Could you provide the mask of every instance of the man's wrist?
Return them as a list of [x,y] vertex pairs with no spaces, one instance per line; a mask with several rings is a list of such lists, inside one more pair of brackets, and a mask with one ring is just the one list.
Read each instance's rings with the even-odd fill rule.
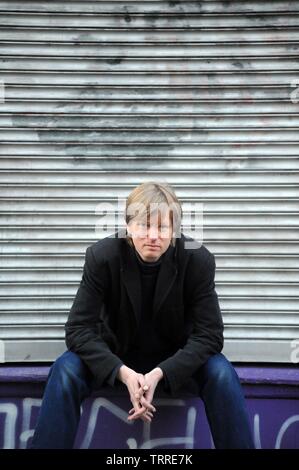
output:
[[128,367],[124,365],[123,365],[119,368],[118,372],[117,377],[119,380],[125,384],[126,384],[127,379],[129,375],[129,373],[131,369]]
[[157,379],[159,382],[162,379],[164,374],[163,373],[162,369],[159,367],[157,367],[151,371],[152,375],[153,373],[154,375]]

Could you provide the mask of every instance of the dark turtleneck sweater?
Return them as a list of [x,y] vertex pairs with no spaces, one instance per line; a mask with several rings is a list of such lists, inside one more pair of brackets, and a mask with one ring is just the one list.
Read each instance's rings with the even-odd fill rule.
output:
[[162,360],[162,356],[165,349],[165,342],[160,338],[158,333],[155,331],[153,321],[153,302],[156,284],[162,260],[164,255],[155,262],[144,262],[136,250],[135,252],[139,265],[141,284],[141,308],[137,334],[136,339],[136,346],[135,350],[137,363],[136,366],[140,372],[147,372],[156,366]]
[[[148,372],[157,366],[159,362],[165,359],[169,356],[169,349],[165,344],[165,340],[159,337],[159,334],[155,331],[153,321],[153,302],[156,284],[160,268],[164,254],[155,262],[144,262],[136,250],[135,251],[136,257],[140,273],[141,287],[141,308],[136,337],[135,347],[123,358],[125,365],[132,368],[138,372],[143,373]],[[106,380],[110,385],[114,384],[118,371],[121,366],[117,366]]]

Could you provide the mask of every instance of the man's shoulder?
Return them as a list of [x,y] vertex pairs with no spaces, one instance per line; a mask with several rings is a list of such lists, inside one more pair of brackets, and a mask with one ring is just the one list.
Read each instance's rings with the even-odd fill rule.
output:
[[186,255],[198,261],[204,261],[214,257],[213,253],[200,241],[193,238],[187,235],[183,234],[182,235],[179,242],[180,251]]
[[102,260],[106,260],[108,261],[115,257],[119,257],[120,253],[121,246],[126,242],[122,232],[116,232],[112,234],[91,244],[87,249],[92,251],[93,255],[97,261]]

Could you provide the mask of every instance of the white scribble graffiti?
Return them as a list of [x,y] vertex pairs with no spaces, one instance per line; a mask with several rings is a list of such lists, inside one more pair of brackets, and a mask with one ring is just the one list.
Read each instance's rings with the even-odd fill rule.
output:
[[[88,413],[86,429],[84,429],[80,448],[90,448],[94,438],[97,438],[97,424],[101,417],[101,411],[106,410],[122,422],[128,425],[127,437],[125,441],[127,445],[128,449],[144,449],[167,448],[167,446],[182,445],[187,449],[193,449],[195,444],[196,419],[198,414],[197,409],[193,406],[188,406],[187,402],[183,400],[167,399],[159,399],[155,402],[158,407],[183,407],[186,412],[186,423],[185,432],[178,436],[152,438],[151,433],[152,428],[150,423],[143,423],[141,441],[139,444],[134,437],[128,435],[134,423],[127,421],[127,412],[111,401],[105,398],[97,398],[92,401],[90,411],[83,411]],[[4,419],[1,418],[0,441],[3,449],[10,449],[19,448],[24,449],[28,447],[28,442],[32,436],[34,431],[33,413],[36,417],[36,408],[40,408],[42,399],[26,398],[22,400],[15,400],[19,403],[0,403],[0,418],[4,413]],[[299,422],[299,415],[295,414],[284,420],[278,431],[274,445],[275,449],[283,448],[283,441],[287,432],[294,424]],[[257,412],[253,418],[253,431],[255,447],[262,450],[261,427],[261,417]],[[215,448],[212,438],[210,434],[211,444],[211,448]]]
[[30,429],[31,423],[30,424],[31,421],[32,409],[34,406],[40,408],[42,400],[40,399],[25,398],[23,401],[23,409],[22,430],[20,436],[20,448],[22,449],[26,449],[28,440],[33,436],[34,430],[35,429]]
[[258,414],[255,414],[254,416],[254,420],[253,435],[255,447],[256,449],[260,449],[262,448],[261,444],[260,427],[260,418]]
[[3,434],[3,449],[15,449],[15,434],[16,424],[18,413],[18,409],[16,405],[12,403],[5,403],[0,405],[0,413],[5,413],[5,418]]
[[[194,448],[194,438],[196,415],[196,410],[193,406],[188,409],[187,416],[186,435],[182,437],[174,437],[162,438],[150,439],[148,435],[148,438],[143,443],[140,448],[143,449],[150,449],[157,448],[169,445],[178,445],[182,444],[185,445],[185,448],[192,449]],[[168,402],[163,405],[169,405],[173,406],[172,401]]]
[[[196,410],[194,407],[190,407],[187,414],[186,436],[170,438],[157,438],[152,440],[150,435],[151,427],[149,423],[143,423],[143,433],[142,431],[143,442],[140,448],[143,449],[147,449],[176,444],[185,444],[186,448],[194,448],[194,435],[196,415]],[[89,448],[91,444],[99,414],[101,409],[105,409],[128,425],[132,425],[135,423],[127,421],[127,413],[122,409],[107,399],[98,398],[93,401],[90,413],[85,435],[79,448]],[[157,406],[166,406],[185,407],[186,405],[185,401],[179,400],[160,399],[155,402]],[[130,436],[126,441],[129,449],[137,449],[138,445],[136,439]]]
[[134,424],[127,421],[127,413],[119,407],[113,403],[106,399],[100,398],[95,399],[91,408],[89,419],[85,435],[83,439],[82,443],[80,447],[84,449],[89,448],[93,437],[99,412],[101,408],[106,409],[121,420],[129,424]]
[[286,420],[281,427],[276,440],[275,449],[280,449],[281,445],[281,442],[284,435],[290,426],[294,423],[299,421],[299,415],[294,415]]

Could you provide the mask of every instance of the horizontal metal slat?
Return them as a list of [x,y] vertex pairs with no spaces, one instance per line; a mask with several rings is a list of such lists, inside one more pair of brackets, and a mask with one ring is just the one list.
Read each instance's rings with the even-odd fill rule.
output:
[[[251,324],[254,330],[258,329],[263,330],[267,328],[275,330],[280,326],[281,321],[280,317],[284,313],[282,311],[265,318],[262,312],[253,313],[251,312],[240,312],[233,314],[228,313],[223,316],[228,327],[228,332],[225,331],[226,336],[231,337],[230,331],[234,325],[239,329],[242,327],[250,329]],[[42,318],[41,317],[40,312],[28,312],[26,316],[26,324],[25,328],[33,330],[35,325],[38,324],[40,330],[43,325],[46,330],[51,330],[51,326],[55,330],[59,332],[66,320],[67,314],[57,311],[52,311],[46,310]],[[9,328],[10,332],[18,331],[25,323],[21,316],[16,312],[12,311],[1,315],[0,324],[0,331]],[[298,319],[298,315],[289,313],[284,315],[285,319],[284,328],[289,330],[293,327],[297,325]]]
[[[284,199],[291,198],[298,198],[298,184],[294,183],[278,184],[274,185],[261,183],[237,184],[232,182],[225,184],[208,184],[201,183],[185,186],[181,184],[174,183],[171,178],[167,178],[169,184],[171,184],[178,193],[187,198],[200,194],[202,198],[211,197],[215,196],[216,191],[218,197],[239,198],[261,197],[266,198],[272,198],[275,191],[276,198],[280,198]],[[37,184],[31,181],[27,184],[4,183],[0,186],[2,197],[14,197],[23,198],[30,197],[41,198],[54,197],[58,194],[63,194],[66,198],[73,197],[79,197],[88,198],[92,197],[104,199],[105,198],[115,198],[116,190],[115,185],[111,184],[106,185],[74,183],[64,184],[58,184],[46,182]],[[135,184],[127,185],[120,183],[117,188],[117,195],[121,198],[125,198],[133,188]],[[155,180],[160,181],[166,181],[156,175]],[[135,186],[138,184],[137,179]]]
[[299,11],[294,11],[264,13],[260,15],[256,13],[227,13],[203,14],[199,13],[187,14],[183,12],[173,14],[169,12],[160,14],[155,13],[155,15],[140,13],[114,12],[114,14],[88,14],[90,15],[67,13],[26,13],[12,12],[10,13],[6,11],[0,16],[0,25],[12,27],[15,26],[26,26],[74,28],[127,28],[129,23],[130,28],[141,28],[145,29],[160,28],[174,28],[185,29],[187,25],[190,28],[221,28],[226,29],[276,27],[297,27],[298,23]]
[[[100,199],[92,201],[76,200],[72,201],[54,200],[52,201],[46,198],[38,200],[28,198],[28,200],[16,199],[0,198],[0,205],[1,215],[19,215],[24,216],[45,215],[62,215],[67,214],[79,217],[80,214],[87,215],[94,215],[99,213],[99,204],[106,204],[107,208],[112,214],[112,210],[119,218],[124,213],[124,209],[120,208],[120,203],[124,204],[124,201],[115,201],[111,199]],[[213,200],[204,200],[199,198],[192,200],[180,199],[183,209],[183,213],[191,209],[196,211],[203,210],[203,214],[222,214],[232,216],[246,214],[249,216],[256,214],[264,214],[290,215],[298,213],[299,205],[299,198],[292,200],[288,198],[277,200],[261,200],[250,198],[242,200],[233,200],[229,199],[220,201],[216,198]],[[202,208],[198,206],[202,203]]]
[[[174,39],[168,44],[160,44],[162,43],[151,44],[149,40],[143,43],[129,43],[125,44],[121,43],[104,43],[84,45],[79,43],[74,47],[71,43],[70,45],[60,44],[49,44],[40,42],[34,43],[23,42],[19,44],[15,42],[11,42],[10,44],[0,43],[0,55],[19,56],[29,60],[34,56],[46,58],[54,57],[73,58],[77,56],[84,60],[85,58],[94,57],[117,59],[116,64],[123,57],[157,58],[172,57],[202,57],[227,57],[231,58],[262,57],[268,58],[275,57],[298,57],[298,46],[299,42],[285,43],[249,43],[228,45],[214,43],[206,44],[188,43],[181,45]],[[299,13],[297,22],[299,23]]]
[[[224,335],[226,341],[226,338],[238,340],[243,339],[248,341],[252,340],[254,341],[259,340],[263,341],[270,340],[289,340],[289,350],[291,352],[290,341],[291,341],[298,337],[299,331],[297,326],[287,327],[277,326],[277,327],[265,325],[264,327],[260,326],[247,325],[243,325],[239,328],[234,325],[231,326],[227,325]],[[288,360],[285,362],[290,362],[290,353],[289,351]],[[244,358],[245,356],[245,350],[244,352]]]
[[[246,157],[209,157],[193,156],[188,157],[151,155],[140,157],[117,157],[109,156],[76,158],[76,157],[22,157],[4,157],[1,166],[2,170],[14,169],[14,171],[21,170],[27,170],[53,171],[58,169],[61,171],[66,170],[70,171],[82,169],[87,170],[102,170],[109,171],[118,168],[126,172],[130,170],[135,171],[148,170],[150,160],[150,165],[153,170],[164,169],[184,171],[185,169],[192,170],[211,171],[215,170],[230,171],[238,170],[265,171],[271,171],[299,170],[299,149],[298,151],[298,157],[290,156],[262,158],[250,155]],[[289,210],[286,205],[281,209],[280,200],[276,200],[270,207],[275,210]],[[35,200],[36,209],[38,210],[43,201]],[[91,204],[87,205],[82,200],[82,207],[94,208]],[[6,203],[12,209],[13,200],[7,200]],[[249,205],[248,210],[254,205],[255,201],[247,201]],[[18,204],[22,205],[27,203],[22,199]],[[295,201],[289,201],[293,208]],[[220,200],[216,202],[223,208]],[[66,205],[66,209],[71,207]],[[79,206],[79,202],[75,206]],[[284,201],[285,205],[288,201]]]
[[[213,242],[217,241],[223,243],[227,241],[233,242],[237,241],[242,242],[258,243],[267,241],[268,243],[283,242],[288,243],[297,242],[299,235],[299,227],[288,227],[282,228],[278,226],[269,227],[265,226],[252,227],[243,225],[242,229],[220,226],[208,227],[204,226],[204,241]],[[29,226],[25,228],[22,226],[9,226],[2,228],[2,236],[12,241],[21,240],[25,238],[29,241],[38,241],[43,240],[47,241],[50,239],[58,241],[62,239],[75,241],[87,239],[92,242],[105,237],[113,231],[106,232],[100,229],[95,230],[95,226],[88,226],[82,227],[78,226],[72,227],[59,226],[53,227],[41,227]],[[201,233],[195,233],[186,229],[185,230],[186,235],[193,236],[196,240],[201,240]]]
[[[293,298],[298,299],[298,291],[299,283],[284,282],[270,283],[254,283],[245,281],[242,283],[228,280],[227,284],[216,279],[216,287],[219,298],[224,298],[228,296],[231,298],[242,296],[253,298],[257,296],[264,296],[265,298],[273,298],[288,297],[290,302]],[[71,283],[64,280],[58,284],[57,281],[52,283],[49,282],[44,285],[37,282],[9,283],[0,283],[0,303],[3,297],[3,301],[14,299],[18,300],[18,297],[32,298],[44,296],[53,299],[60,295],[71,299],[75,296],[78,287],[78,283]],[[2,314],[0,323],[4,321]],[[287,319],[284,317],[284,324],[286,324]],[[299,311],[296,319],[299,321]],[[24,291],[26,294],[24,297]]]
[[291,102],[291,100],[260,101],[252,102],[239,100],[239,101],[220,103],[216,100],[212,101],[194,100],[195,101],[187,100],[185,101],[177,99],[174,96],[172,101],[168,100],[155,102],[149,100],[129,101],[103,101],[105,100],[93,101],[83,100],[76,102],[71,100],[67,102],[52,100],[29,100],[22,101],[14,100],[6,100],[1,106],[2,112],[7,113],[33,112],[60,113],[80,113],[82,116],[84,113],[109,114],[116,114],[120,115],[129,111],[133,114],[156,114],[160,115],[167,114],[181,115],[188,114],[211,114],[212,110],[216,114],[236,114],[244,115],[248,113],[256,115],[260,113],[283,113],[298,114],[299,108],[299,104]]
[[237,129],[232,132],[229,130],[188,130],[167,130],[163,131],[159,130],[119,130],[115,132],[106,130],[100,131],[96,130],[80,131],[69,129],[8,129],[0,130],[0,136],[5,143],[13,142],[17,139],[19,143],[26,142],[44,141],[46,143],[62,143],[66,146],[69,142],[74,144],[87,142],[112,144],[133,143],[141,145],[145,142],[149,144],[162,143],[169,145],[179,142],[181,144],[186,143],[199,143],[203,141],[207,143],[240,143],[245,142],[247,145],[251,143],[283,142],[286,143],[299,143],[299,136],[297,128],[293,129],[281,129],[274,133],[273,130],[241,130]]
[[[11,264],[10,270],[14,270],[14,268],[21,269],[22,264],[29,267],[24,267],[25,271],[30,270],[30,266],[43,266],[43,269],[50,270],[60,266],[67,271],[73,270],[75,265],[82,267],[87,246],[78,246],[76,252],[72,244],[66,252],[63,246],[60,251],[55,251],[52,244],[44,250],[45,247],[39,247],[39,251],[23,250],[19,251],[15,246],[15,250],[1,250],[1,259],[5,260],[6,268],[0,267],[0,272],[9,269],[9,264]],[[240,254],[223,252],[216,253],[217,265],[220,272],[226,269],[232,271],[235,269],[247,270],[254,269],[255,271],[264,270],[287,271],[299,270],[297,263],[299,256],[299,250],[288,255],[280,253],[275,250],[275,252],[262,254],[258,252],[244,253]],[[27,260],[29,265],[25,264]]]
[[[249,96],[252,100],[290,100],[294,87],[289,84],[278,86],[262,86],[258,87],[230,86],[220,88],[215,86],[173,87],[172,85],[161,87],[131,87],[121,86],[117,87],[99,86],[94,85],[70,86],[24,85],[15,85],[5,84],[5,100],[17,99],[22,100],[56,100],[60,101],[77,100],[109,100],[113,101],[118,100],[168,100],[178,99],[189,100],[248,100]],[[35,117],[24,109],[22,113],[14,113],[15,118],[22,114],[31,118]],[[80,119],[80,113],[71,116],[75,119]],[[134,119],[128,112],[124,117]],[[285,116],[285,119],[292,119],[292,116]],[[210,118],[216,120],[212,113]],[[108,118],[109,114],[101,119]],[[259,119],[254,116],[250,119]],[[122,120],[122,115],[117,118]],[[173,119],[179,120],[180,116]],[[65,118],[61,114],[60,119]],[[93,119],[99,118],[94,115]],[[0,108],[1,115],[4,114]],[[49,111],[46,115],[51,115]],[[44,114],[38,114],[39,117]],[[187,120],[188,116],[183,118]],[[273,67],[272,61],[270,66]],[[181,63],[177,63],[178,67]],[[200,115],[196,117],[199,119]]]
[[234,0],[229,2],[213,1],[207,0],[204,2],[191,1],[177,2],[155,1],[118,1],[113,0],[109,1],[98,0],[94,0],[90,2],[82,1],[60,1],[42,2],[23,0],[23,1],[0,1],[0,10],[4,11],[8,11],[51,13],[78,13],[83,14],[106,13],[114,14],[115,12],[132,13],[139,13],[143,14],[148,13],[157,14],[157,8],[160,13],[177,13],[182,14],[183,12],[187,14],[198,13],[204,14],[223,13],[266,13],[295,11],[299,11],[298,1],[279,1],[275,0],[271,2],[258,0],[248,1],[243,1]]
[[168,157],[216,157],[245,157],[250,158],[262,155],[266,158],[277,155],[294,156],[299,157],[298,145],[276,142],[275,145],[267,141],[267,145],[256,143],[243,143],[237,146],[231,143],[214,144],[203,142],[195,144],[190,144],[177,142],[175,146],[163,143],[155,144],[149,144],[144,142],[142,146],[133,143],[127,144],[113,144],[107,145],[103,144],[87,143],[74,144],[37,142],[31,143],[20,143],[17,141],[6,144],[2,143],[0,147],[0,155],[8,156],[25,157],[23,158],[45,155],[52,158],[54,156],[58,158],[65,157],[73,157],[76,162],[83,161],[89,158],[99,158],[102,156],[106,158],[115,157],[119,158],[136,157],[152,158],[153,154],[155,158],[167,156]]
[[44,184],[48,186],[52,184],[61,185],[99,185],[97,186],[117,185],[120,180],[124,181],[128,184],[137,185],[139,179],[139,183],[151,180],[167,180],[173,184],[179,184],[188,186],[193,185],[203,185],[212,184],[217,185],[226,184],[234,186],[239,184],[256,185],[263,184],[265,185],[280,186],[284,184],[290,185],[294,185],[298,184],[299,174],[297,170],[287,170],[275,171],[267,170],[259,171],[234,169],[225,171],[217,170],[212,171],[190,170],[179,171],[167,169],[153,170],[149,168],[147,172],[141,171],[130,171],[126,172],[117,167],[113,171],[97,170],[73,170],[71,174],[69,171],[43,171],[37,170],[29,173],[25,170],[14,171],[10,170],[2,170],[0,173],[0,184],[29,185],[35,186],[39,184]]
[[[105,214],[107,208],[107,204],[102,204],[102,207],[98,207],[96,213],[90,214],[80,213],[82,214],[41,214],[37,213],[25,214],[7,214],[9,215],[0,214],[0,228],[8,227],[23,226],[24,229],[28,227],[36,227],[40,225],[46,227],[63,226],[66,228],[73,226],[80,227],[91,226],[96,223],[99,226],[108,224],[111,228],[115,220],[122,219],[122,215],[113,214],[110,216]],[[251,225],[257,227],[267,225],[267,229],[278,226],[282,229],[289,227],[299,227],[299,211],[291,213],[263,213],[263,212],[252,214],[243,213],[229,214],[222,213],[217,215],[204,211],[202,215],[200,211],[192,214],[193,219],[199,223],[203,214],[203,226],[208,226],[212,229],[215,226],[230,226],[233,228],[238,227],[241,229],[245,226]],[[188,215],[182,218],[182,225],[190,223]]]
[[[261,240],[257,242],[256,240],[231,240],[229,239],[220,241],[208,239],[205,235],[204,243],[216,256],[223,255],[239,255],[241,256],[259,254],[266,254],[270,256],[274,254],[279,254],[283,256],[298,255],[299,251],[299,242],[295,240]],[[81,239],[70,239],[66,240],[62,237],[55,240],[45,237],[44,239],[34,240],[15,240],[11,239],[8,245],[6,241],[0,240],[0,251],[4,254],[11,254],[15,253],[22,254],[40,254],[58,252],[56,253],[70,254],[76,252],[84,254],[86,247],[99,240],[95,237],[81,237]]]
[[[262,283],[272,283],[278,280],[276,276],[288,274],[291,276],[296,276],[299,270],[297,260],[299,255],[296,252],[287,254],[280,253],[279,255],[270,252],[263,257],[257,250],[250,253],[223,254],[223,252],[215,253],[218,280],[228,282],[228,278],[235,276],[238,282],[244,282],[237,276],[248,275],[252,276],[249,282],[256,282],[255,276],[266,276],[267,281],[263,278]],[[76,276],[71,278],[77,282],[83,267],[85,248],[82,252],[81,256],[77,255],[78,259],[72,260],[76,257],[73,253],[58,255],[51,253],[29,251],[28,246],[26,251],[19,251],[5,253],[0,256],[3,261],[3,266],[0,271],[2,277],[1,282],[11,282],[10,276],[20,276],[14,280],[16,283],[26,281],[25,276],[35,276],[40,272],[44,272],[45,276],[49,276],[49,280],[55,272],[62,275],[69,280],[69,276]],[[291,279],[290,283],[298,281]],[[39,276],[39,282],[43,282]],[[221,259],[226,256],[224,261]],[[241,262],[237,261],[240,257]]]
[[[63,247],[60,251],[50,252],[39,246],[39,251],[24,249],[19,251],[16,246],[14,251],[10,250],[6,251],[2,250],[1,258],[3,265],[0,272],[8,275],[14,271],[26,273],[34,269],[34,273],[43,269],[51,273],[54,269],[65,271],[66,275],[70,272],[78,272],[77,268],[81,269],[83,266],[86,246],[79,246],[78,252],[68,251]],[[268,272],[275,275],[279,273],[289,272],[290,274],[299,272],[298,258],[299,260],[299,249],[297,253],[284,254],[275,252],[264,254],[257,252],[237,254],[233,253],[215,253],[218,274],[227,273],[233,274],[237,269],[239,273],[249,273]]]
[[55,28],[55,26],[41,28],[23,25],[25,27],[15,26],[6,27],[2,26],[0,29],[0,40],[6,41],[36,41],[69,43],[78,44],[109,42],[146,42],[150,39],[150,42],[168,43],[173,41],[174,34],[177,41],[181,43],[188,43],[193,42],[204,43],[208,42],[223,43],[273,42],[286,42],[291,43],[299,40],[299,33],[297,27],[277,28],[269,26],[265,28],[245,29],[240,28],[234,29],[208,28],[210,29],[194,28],[181,29],[167,28],[166,29],[153,27],[150,31],[142,29],[128,27],[108,29],[110,28],[95,29],[91,29],[79,27],[75,29],[71,28]]
[[[219,295],[219,300],[224,312],[233,310],[238,311],[245,310],[252,311],[259,310],[262,300],[264,312],[269,311],[284,310],[287,312],[298,312],[298,303],[299,297],[286,295],[277,296],[273,295],[234,295]],[[40,295],[26,296],[24,295],[4,296],[0,298],[0,305],[1,311],[6,312],[13,310],[22,312],[24,310],[42,310],[46,308],[65,310],[66,314],[73,303],[74,293],[71,295],[55,295],[50,296]]]
[[[15,254],[18,261],[14,263],[14,267],[10,267],[11,263],[1,257],[1,261],[6,268],[0,269],[0,283],[10,283],[23,285],[27,283],[41,283],[41,279],[47,285],[51,283],[57,284],[72,283],[78,284],[81,279],[83,265],[82,260],[73,263],[72,267],[66,267],[63,263],[47,261],[39,263],[35,260],[31,262],[24,260],[20,260],[20,254]],[[269,268],[256,267],[240,268],[221,268],[222,264],[219,260],[216,252],[216,264],[217,268],[216,277],[216,288],[222,283],[234,284],[236,282],[251,286],[257,283],[262,286],[269,283],[282,284],[282,288],[286,285],[299,284],[299,269],[295,267],[282,268],[270,258],[270,253],[268,262],[263,263]],[[290,266],[298,266],[298,259],[295,257]],[[49,268],[52,263],[53,268]],[[247,262],[245,259],[243,265]],[[251,266],[252,262],[247,265]]]
[[[281,341],[286,340],[293,340],[299,332],[296,326],[289,327],[273,326],[271,327],[267,325],[263,326],[242,325],[242,328],[237,328],[234,324],[232,328],[228,325],[225,332],[225,339],[247,339],[247,341],[254,340],[277,340]],[[48,325],[38,325],[33,327],[25,324],[12,327],[8,325],[4,327],[0,327],[0,334],[3,339],[8,341],[17,340],[27,340],[31,339],[31,341],[44,339],[45,340],[64,340],[64,330],[62,326]]]
[[[33,343],[40,340],[46,340],[46,341],[59,339],[63,341],[65,336],[64,332],[64,328],[60,325],[47,325],[43,324],[35,325],[20,324],[20,325],[11,326],[11,325],[0,326],[0,334],[2,341],[9,340],[7,341],[20,340],[29,340]],[[32,343],[31,351],[34,350],[34,346]],[[6,356],[6,360],[9,361],[9,357]],[[14,354],[17,356],[17,353]]]
[[227,130],[248,132],[252,130],[261,132],[272,130],[276,132],[299,129],[299,116],[267,117],[253,115],[249,117],[242,116],[228,117],[224,116],[221,120],[216,117],[212,118],[208,117],[192,116],[169,116],[161,115],[160,117],[150,116],[110,116],[112,115],[91,117],[79,116],[61,116],[37,114],[28,115],[19,113],[20,114],[0,115],[0,127],[2,131],[12,129],[21,131],[29,129],[51,131],[49,130],[66,131],[71,130],[75,132],[82,131],[106,131],[108,128],[111,133],[115,131],[127,131],[131,132],[132,129],[137,132],[149,130],[156,132],[172,131],[185,132],[187,131],[192,132],[200,130],[221,131],[227,132]]
[[281,326],[281,316],[285,317],[284,318],[284,326],[286,327],[296,325],[298,324],[298,320],[299,312],[293,314],[289,313],[285,313],[282,311],[274,313],[268,313],[264,316],[264,311],[256,312],[252,313],[252,312],[239,311],[241,312],[228,313],[225,314],[225,323],[231,327],[234,325],[241,326],[250,327],[250,325],[257,327],[260,325],[267,325],[276,327],[277,326]]

